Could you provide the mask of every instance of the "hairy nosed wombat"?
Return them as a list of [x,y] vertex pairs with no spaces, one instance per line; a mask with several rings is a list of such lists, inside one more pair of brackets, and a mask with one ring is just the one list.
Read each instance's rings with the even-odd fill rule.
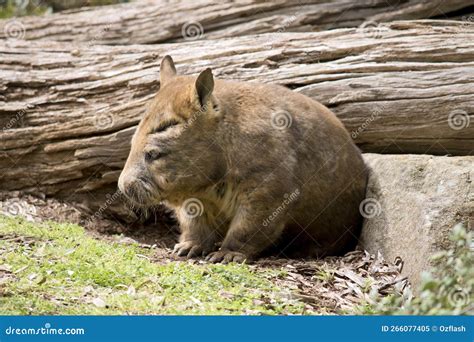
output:
[[172,59],[167,55],[162,61],[160,72],[160,88],[133,136],[131,150],[119,180],[119,188],[135,205],[145,207],[163,203],[175,211],[182,232],[174,253],[191,257],[205,255],[212,262],[240,261],[258,256],[265,252],[276,251],[282,256],[320,256],[344,253],[356,245],[362,220],[358,206],[364,198],[367,180],[367,171],[360,152],[341,123],[332,112],[318,102],[280,86],[215,80],[210,69],[203,70],[198,77],[178,76]]

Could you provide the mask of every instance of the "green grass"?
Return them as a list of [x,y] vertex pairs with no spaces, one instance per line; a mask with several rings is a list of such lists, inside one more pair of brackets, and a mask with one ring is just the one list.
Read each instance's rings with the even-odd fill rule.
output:
[[19,8],[16,3],[12,0],[8,0],[0,5],[0,19],[4,19],[18,16],[31,15],[40,15],[46,12],[47,9],[48,8],[42,5],[36,6],[29,2],[25,8]]
[[46,13],[75,8],[86,6],[101,6],[127,2],[129,0],[100,0],[78,1],[43,0],[23,1],[24,6],[20,7],[16,1],[12,0],[6,0],[0,3],[0,19],[34,15],[42,15]]
[[153,251],[134,245],[128,245],[96,239],[87,234],[82,227],[73,224],[43,223],[31,223],[21,219],[0,216],[0,314],[10,315],[41,314],[297,314],[303,312],[303,304],[289,299],[288,291],[277,287],[271,280],[279,271],[255,270],[246,265],[234,264],[225,265],[195,264],[184,262],[169,262],[166,266],[151,262]]

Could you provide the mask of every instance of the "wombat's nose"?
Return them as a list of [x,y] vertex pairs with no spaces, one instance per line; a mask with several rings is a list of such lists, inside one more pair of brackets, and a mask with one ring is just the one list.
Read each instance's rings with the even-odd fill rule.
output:
[[122,172],[119,178],[118,182],[118,186],[120,191],[127,196],[129,196],[130,190],[132,186],[133,182],[133,181],[132,177],[128,177]]

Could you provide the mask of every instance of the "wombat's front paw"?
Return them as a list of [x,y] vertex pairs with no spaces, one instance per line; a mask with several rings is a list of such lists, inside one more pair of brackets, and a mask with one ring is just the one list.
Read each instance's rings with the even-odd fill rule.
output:
[[185,256],[188,258],[190,258],[198,256],[205,256],[209,254],[212,250],[211,248],[203,245],[198,242],[194,241],[183,241],[185,242],[178,243],[174,246],[173,253],[177,254],[179,256]]
[[247,260],[248,258],[245,254],[237,252],[226,250],[220,250],[209,254],[206,258],[206,260],[215,263],[221,262],[224,263],[234,262],[241,263]]

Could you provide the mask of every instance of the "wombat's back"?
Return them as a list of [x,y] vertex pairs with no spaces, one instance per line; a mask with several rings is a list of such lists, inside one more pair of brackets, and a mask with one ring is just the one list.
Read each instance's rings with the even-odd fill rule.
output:
[[255,186],[265,186],[265,177],[281,179],[281,184],[289,189],[288,195],[291,200],[287,205],[292,209],[288,212],[287,226],[281,239],[280,248],[285,255],[323,255],[344,253],[356,246],[362,222],[359,206],[364,199],[368,173],[359,150],[340,121],[331,111],[321,104],[305,96],[279,86],[260,84],[216,81],[216,95],[224,109],[222,139],[231,144],[229,159],[236,174],[244,179],[256,178]]

